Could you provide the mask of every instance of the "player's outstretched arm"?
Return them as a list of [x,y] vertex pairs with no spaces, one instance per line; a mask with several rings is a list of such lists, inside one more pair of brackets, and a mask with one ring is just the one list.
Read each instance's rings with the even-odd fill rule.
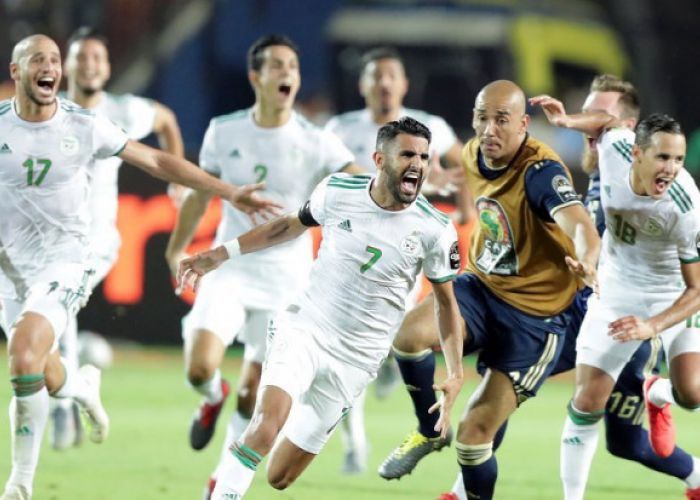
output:
[[276,215],[281,206],[277,203],[259,196],[256,192],[264,187],[264,183],[237,186],[226,183],[217,178],[210,175],[190,162],[133,140],[129,140],[119,156],[124,161],[140,168],[155,177],[180,184],[218,196],[232,204],[236,208],[252,216],[258,214],[265,219],[272,215]]
[[440,432],[442,438],[446,438],[450,427],[450,413],[456,399],[463,385],[463,378],[462,353],[464,338],[462,333],[463,323],[454,294],[452,280],[442,283],[433,283],[433,289],[435,300],[435,312],[439,330],[440,341],[447,368],[447,378],[439,384],[434,385],[434,389],[443,392],[440,401],[430,408],[430,414],[439,409],[441,415],[434,429]]
[[609,324],[609,335],[619,341],[644,340],[654,337],[665,330],[694,315],[700,308],[700,261],[691,263],[681,263],[681,270],[686,286],[685,290],[672,305],[654,316],[645,320],[635,316],[625,316]]
[[226,260],[274,246],[294,239],[301,235],[307,228],[301,221],[297,213],[291,213],[277,218],[255,228],[234,239],[215,248],[195,255],[181,261],[177,272],[178,294],[186,287],[190,286],[196,291],[200,280],[203,275],[217,268]]
[[166,250],[165,256],[173,276],[176,276],[179,264],[182,259],[186,257],[186,248],[191,242],[198,225],[208,206],[212,196],[208,193],[201,191],[187,189],[179,209],[175,227],[170,236]]
[[566,257],[566,263],[570,270],[580,278],[585,284],[597,291],[597,278],[596,269],[600,251],[600,238],[590,217],[583,206],[579,204],[574,204],[557,210],[552,216],[556,222],[574,243],[576,255]]
[[568,115],[562,102],[547,95],[539,95],[529,99],[529,104],[533,106],[540,106],[548,120],[551,124],[555,126],[574,129],[582,132],[591,137],[597,137],[606,129],[623,126],[627,126],[625,122],[620,120],[613,116],[601,111],[581,113]]
[[153,130],[157,137],[160,148],[165,151],[179,157],[184,157],[184,145],[180,129],[174,112],[169,108],[159,103],[155,103],[155,116]]

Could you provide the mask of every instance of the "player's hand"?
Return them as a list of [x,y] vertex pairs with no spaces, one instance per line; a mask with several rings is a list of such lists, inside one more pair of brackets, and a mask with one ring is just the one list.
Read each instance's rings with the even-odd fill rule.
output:
[[174,252],[166,251],[165,257],[172,276],[175,278],[177,277],[180,263],[183,260],[191,256],[187,253],[182,251]]
[[435,432],[440,432],[440,437],[445,439],[450,428],[450,416],[451,410],[462,387],[464,378],[453,376],[446,378],[441,384],[433,384],[433,390],[443,392],[438,402],[433,405],[428,411],[431,414],[439,410],[440,414],[438,421],[434,428]]
[[280,215],[282,206],[278,203],[260,196],[257,192],[265,187],[265,183],[248,184],[241,186],[232,187],[231,194],[223,198],[230,203],[237,209],[249,215],[254,224],[258,224],[258,217],[265,221],[274,216]]
[[657,332],[653,324],[649,321],[643,320],[635,316],[626,316],[610,323],[608,334],[616,340],[622,342],[626,342],[634,340],[644,340],[652,338],[656,336]]
[[599,294],[599,290],[597,278],[597,273],[595,267],[567,256],[566,255],[565,261],[570,271],[577,276],[589,287],[597,294]]
[[185,259],[180,262],[176,277],[177,281],[176,294],[180,294],[189,285],[196,293],[202,276],[207,273],[219,267],[223,262],[229,258],[228,252],[222,245],[215,248],[195,255]]
[[566,127],[568,115],[562,102],[547,95],[541,95],[530,98],[528,101],[531,106],[540,106],[545,114],[549,122],[553,125],[561,127]]
[[424,185],[428,185],[430,190],[442,196],[448,196],[452,193],[458,190],[459,186],[465,182],[465,178],[463,169],[459,167],[445,168],[440,164],[440,158],[437,152],[432,152],[430,159],[428,175]]

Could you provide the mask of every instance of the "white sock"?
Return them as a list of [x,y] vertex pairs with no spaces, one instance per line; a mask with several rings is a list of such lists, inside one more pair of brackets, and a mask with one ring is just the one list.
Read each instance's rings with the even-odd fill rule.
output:
[[60,338],[59,343],[60,355],[64,362],[64,365],[68,364],[76,370],[79,368],[78,344],[77,335],[78,326],[77,325],[77,320],[75,316],[71,316],[68,320],[66,328]]
[[573,422],[570,416],[567,415],[563,431],[560,452],[560,476],[563,486],[565,500],[583,500],[587,480],[594,455],[597,447],[599,436],[598,424],[586,425],[580,425]]
[[365,388],[353,403],[353,407],[341,423],[341,433],[345,451],[354,451],[361,461],[367,454],[367,440],[365,432],[364,415],[364,409],[367,389]]
[[451,492],[455,494],[459,500],[468,500],[464,486],[464,483],[461,471],[457,476],[455,481],[452,487]]
[[242,498],[249,489],[254,477],[256,471],[242,464],[231,452],[227,453],[219,467],[216,485],[210,500],[224,500],[230,498],[239,498],[231,496],[223,496],[226,494],[237,494]]
[[686,486],[690,489],[695,489],[700,487],[700,459],[693,456],[692,458],[693,462],[693,469],[689,476],[684,479]]
[[220,469],[225,460],[226,456],[232,454],[229,450],[230,446],[241,436],[248,426],[250,422],[250,419],[246,418],[237,411],[235,411],[228,423],[227,428],[226,435],[218,464],[213,475],[214,478],[218,478]]
[[219,369],[217,369],[210,380],[199,385],[192,385],[194,390],[204,396],[205,400],[210,404],[218,404],[223,398],[223,392],[221,387],[222,381],[221,373]]
[[44,387],[30,396],[13,396],[10,403],[9,412],[12,441],[12,469],[7,485],[22,485],[31,493],[33,480],[37,465],[43,436],[48,421],[49,411],[49,397],[47,389]]
[[656,406],[661,407],[668,403],[674,404],[675,402],[673,395],[672,385],[669,379],[663,378],[658,378],[651,386],[649,390],[648,395],[650,402]]
[[60,358],[65,370],[65,380],[60,389],[53,394],[53,397],[63,399],[72,398],[81,405],[85,406],[91,394],[89,386],[78,370],[76,365],[71,363],[65,359]]

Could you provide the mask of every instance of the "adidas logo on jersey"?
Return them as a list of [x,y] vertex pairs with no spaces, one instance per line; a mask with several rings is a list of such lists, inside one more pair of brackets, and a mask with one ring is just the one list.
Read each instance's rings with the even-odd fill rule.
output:
[[347,220],[347,219],[338,224],[338,226],[339,228],[349,232],[352,232],[352,228],[350,220]]
[[241,158],[241,156],[240,152],[238,148],[236,148],[232,150],[232,152],[228,155],[232,158]]
[[12,153],[12,149],[10,147],[7,143],[3,143],[1,147],[0,145],[0,153]]

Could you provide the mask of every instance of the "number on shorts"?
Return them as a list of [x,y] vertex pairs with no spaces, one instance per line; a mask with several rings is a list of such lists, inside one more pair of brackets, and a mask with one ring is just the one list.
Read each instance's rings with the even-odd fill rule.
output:
[[[51,160],[47,159],[37,159],[36,163],[33,159],[29,158],[22,164],[27,170],[27,186],[40,186],[47,174],[52,164]],[[35,162],[38,166],[42,167],[39,173],[35,177]]]
[[368,270],[379,260],[382,255],[382,251],[379,249],[368,245],[366,248],[366,251],[373,255],[372,256],[369,261],[362,265],[360,269],[360,273],[364,273]]

